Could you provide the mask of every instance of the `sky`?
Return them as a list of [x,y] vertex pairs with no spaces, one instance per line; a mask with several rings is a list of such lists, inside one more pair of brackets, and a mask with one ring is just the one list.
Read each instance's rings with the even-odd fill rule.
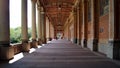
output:
[[[10,0],[10,28],[14,28],[22,26],[21,25],[21,0]],[[31,0],[28,0],[28,27],[31,27]]]

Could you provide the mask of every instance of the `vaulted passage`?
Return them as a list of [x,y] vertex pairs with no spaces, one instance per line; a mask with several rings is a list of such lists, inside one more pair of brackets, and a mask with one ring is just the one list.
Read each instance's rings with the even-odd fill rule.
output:
[[[20,0],[21,2],[21,12],[21,33],[20,38],[22,38],[18,41],[22,41],[18,44],[11,44],[10,35],[10,18],[9,9],[10,0],[0,0],[0,68],[53,68],[120,68],[119,64],[120,62],[120,0]],[[27,19],[28,19],[28,12],[31,11],[31,33],[27,33],[29,32],[28,27],[29,23]],[[16,56],[20,56],[21,54],[21,59],[13,63],[12,63]],[[31,6],[28,6],[28,1],[31,2]],[[27,11],[28,7],[32,8],[30,9],[32,10]],[[29,39],[29,34],[31,34],[31,36]],[[46,43],[50,41],[52,42],[48,43]],[[11,32],[15,34],[17,33]],[[8,64],[8,60],[10,60],[9,62]]]
[[100,54],[93,52],[92,52],[89,50],[85,48],[82,48],[82,47],[72,43],[70,41],[62,40],[54,40],[49,43],[36,50],[36,51],[31,54],[28,54],[24,53],[25,57],[18,61],[12,64],[8,64],[4,63],[0,64],[1,67],[2,65],[2,68],[120,68],[120,67],[117,63],[112,60],[105,57]]

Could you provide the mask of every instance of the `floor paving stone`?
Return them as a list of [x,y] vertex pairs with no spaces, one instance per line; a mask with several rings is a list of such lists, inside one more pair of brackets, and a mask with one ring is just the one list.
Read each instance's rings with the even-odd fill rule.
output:
[[85,49],[83,48],[79,45],[73,44],[72,42],[62,39],[58,39],[60,40],[54,40],[47,44],[46,44],[40,48],[37,48],[34,52],[30,54],[26,53],[22,54],[25,56],[23,58],[11,64],[4,62],[0,62],[0,68],[120,68],[119,62],[118,64],[115,60],[114,60],[107,58],[104,56],[102,56],[98,53],[93,52],[88,49]]

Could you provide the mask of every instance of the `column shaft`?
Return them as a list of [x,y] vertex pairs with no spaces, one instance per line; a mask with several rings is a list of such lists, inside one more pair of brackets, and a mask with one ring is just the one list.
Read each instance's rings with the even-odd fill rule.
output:
[[120,60],[120,35],[119,37],[120,33],[120,12],[119,14],[120,10],[119,7],[120,9],[120,0],[110,0],[109,9],[109,45],[106,47],[108,47],[107,52],[107,57],[114,59],[116,59]]
[[36,37],[37,39],[36,34],[37,36],[36,27],[36,0],[32,0],[32,47],[37,48],[37,44]]
[[44,43],[46,44],[47,43],[46,32],[46,17],[44,12]]
[[30,43],[28,43],[28,39],[29,41],[28,36],[28,30],[27,25],[28,27],[27,22],[28,22],[27,19],[27,0],[22,0],[21,5],[21,15],[22,13],[21,17],[21,21],[22,33],[22,51],[26,52],[27,51],[28,52],[30,48]]
[[45,14],[42,9],[41,15],[41,19],[42,31],[42,41],[45,45],[46,41],[46,22],[45,19],[46,21],[45,16]]
[[84,38],[83,36],[83,45],[81,46],[86,47],[87,47],[87,29],[88,17],[87,16],[88,12],[87,14],[88,10],[88,4],[87,0],[83,0],[83,32],[84,30],[83,34]]
[[49,22],[49,36],[51,39],[51,22]]
[[91,0],[91,24],[92,22],[91,27],[91,31],[92,29],[91,35],[92,33],[91,40],[91,45],[90,43],[91,47],[91,50],[96,51],[98,51],[98,40],[99,36],[98,38],[99,34],[99,13],[100,9],[99,11],[100,7],[99,9],[99,2],[100,4],[99,0]]
[[83,6],[82,8],[83,4],[82,6],[82,1],[80,1],[79,8],[79,45],[81,45],[82,35],[81,33],[82,29],[83,16]]
[[38,44],[41,45],[42,44],[41,40],[42,36],[42,31],[41,18],[41,12],[40,14],[41,9],[39,5],[38,7]]
[[79,26],[80,22],[80,17],[79,19],[80,15],[80,7],[78,3],[77,10],[77,43],[79,46],[80,40],[79,36],[80,34],[79,35],[80,28],[80,24]]
[[32,1],[32,39],[35,40],[36,40],[36,3]]
[[10,31],[9,27],[10,29],[9,25],[10,27],[9,22],[9,0],[0,0],[0,60],[8,60],[12,58],[13,58],[14,52],[14,50],[12,46],[10,46]]
[[[9,46],[10,38],[10,34],[9,27],[10,29],[9,25],[10,27],[9,23],[10,19],[9,21],[9,0],[0,0],[0,45],[1,47],[3,43],[3,46]],[[3,6],[4,6],[4,7],[3,8]],[[4,45],[5,44],[7,45]]]
[[27,0],[22,0],[22,6],[21,4],[22,8],[21,12],[22,16],[21,15],[22,22],[21,20],[22,24],[21,27],[22,25],[22,38],[23,42],[28,42],[28,30],[27,25],[28,27],[27,22],[28,22],[27,19]]
[[73,12],[74,16],[74,36],[73,43],[76,43],[77,45],[77,8],[75,6],[74,10],[74,14]]

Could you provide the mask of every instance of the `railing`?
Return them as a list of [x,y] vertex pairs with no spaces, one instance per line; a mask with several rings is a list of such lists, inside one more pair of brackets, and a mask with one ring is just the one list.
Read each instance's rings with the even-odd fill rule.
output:
[[[18,53],[22,52],[22,43],[15,43],[13,44],[9,44],[13,47],[14,51],[14,55],[18,54]],[[30,48],[32,48],[32,42],[30,40],[29,44],[30,42]]]
[[22,52],[22,46],[21,48],[22,44],[23,43],[17,43],[15,44],[10,44],[14,49],[14,54],[18,54],[18,53]]

